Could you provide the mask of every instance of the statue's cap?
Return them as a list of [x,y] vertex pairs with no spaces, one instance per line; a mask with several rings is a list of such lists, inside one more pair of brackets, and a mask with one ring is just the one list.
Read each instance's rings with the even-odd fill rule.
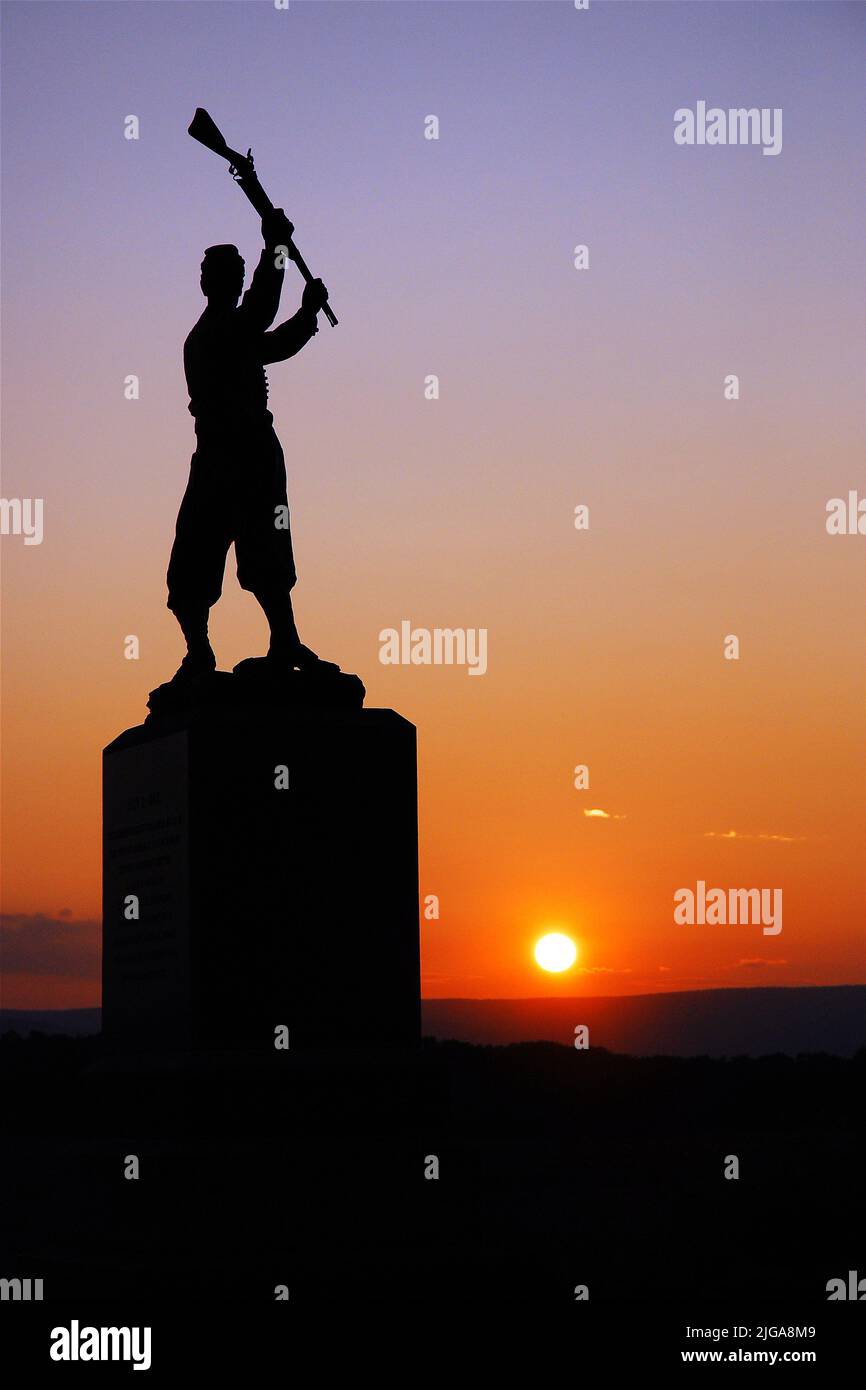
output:
[[232,244],[220,244],[206,248],[202,265],[228,264],[233,261],[239,261],[243,260],[237,247]]

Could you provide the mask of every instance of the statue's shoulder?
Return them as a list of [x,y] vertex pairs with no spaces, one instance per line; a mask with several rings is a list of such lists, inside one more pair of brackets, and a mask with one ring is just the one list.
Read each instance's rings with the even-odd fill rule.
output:
[[207,316],[208,312],[206,308],[191,329],[186,338],[184,344],[185,354],[190,347],[194,347],[199,340],[212,336],[213,327]]

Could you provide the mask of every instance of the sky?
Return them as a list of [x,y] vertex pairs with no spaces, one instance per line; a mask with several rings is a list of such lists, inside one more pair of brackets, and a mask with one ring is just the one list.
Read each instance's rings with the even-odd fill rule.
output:
[[[147,692],[172,675],[183,649],[165,599],[164,573],[194,441],[182,370],[182,342],[203,307],[197,279],[204,246],[233,240],[252,266],[261,246],[257,219],[220,160],[185,135],[196,105],[209,109],[232,146],[253,149],[263,186],[295,222],[297,242],[338,313],[299,357],[269,369],[272,411],[286,454],[299,584],[293,593],[303,640],[365,681],[368,706],[395,708],[419,729],[421,895],[439,898],[439,919],[420,922],[425,996],[622,995],[720,986],[864,983],[864,535],[828,535],[827,502],[866,492],[863,452],[862,201],[860,115],[866,6],[829,3],[521,3],[273,3],[13,1],[2,6],[3,498],[43,498],[43,543],[3,536],[2,820],[5,1007],[75,1007],[98,1003],[101,748],[145,717]],[[698,104],[782,110],[782,149],[674,143],[675,111]],[[784,929],[674,922],[674,893],[698,885],[783,890]],[[379,633],[406,620],[418,628],[486,629],[488,668],[381,664]],[[251,596],[237,589],[232,555],[210,628],[222,670],[266,648],[266,625]],[[549,930],[573,937],[577,964],[557,976],[537,969],[532,947]],[[281,318],[297,308],[302,282],[288,272]],[[123,395],[130,373],[141,382],[137,401]],[[123,137],[127,116],[138,117],[139,139]],[[588,507],[589,528],[575,529],[575,507]],[[575,246],[588,247],[589,268],[575,268]]]

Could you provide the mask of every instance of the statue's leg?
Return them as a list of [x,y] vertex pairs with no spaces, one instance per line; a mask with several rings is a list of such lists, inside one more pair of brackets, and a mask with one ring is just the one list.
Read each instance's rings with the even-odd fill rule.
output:
[[201,674],[216,670],[216,659],[209,640],[208,629],[209,608],[202,604],[192,604],[181,608],[173,610],[182,630],[187,646],[187,654],[182,663],[178,673],[186,675]]
[[190,479],[178,516],[175,539],[168,567],[168,606],[177,618],[187,644],[187,653],[177,673],[178,678],[208,673],[216,669],[216,659],[208,638],[208,616],[210,608],[220,596],[226,556],[231,540],[217,467],[219,460],[210,460],[210,467],[203,466],[198,454],[193,456]]
[[264,612],[270,628],[270,639],[269,656],[287,660],[294,657],[301,645],[294,618],[291,596],[288,590],[273,589],[260,587],[252,591]]
[[258,442],[259,453],[249,470],[249,484],[235,534],[238,579],[241,587],[252,593],[264,611],[270,630],[269,660],[278,670],[315,669],[322,674],[339,669],[335,664],[323,661],[300,641],[294,617],[291,595],[296,579],[286,487],[286,473],[282,449],[273,430],[269,428]]
[[276,668],[287,669],[316,670],[321,673],[340,670],[336,664],[324,661],[313,651],[301,643],[294,618],[290,592],[286,590],[264,587],[252,591],[264,611],[270,627],[270,644],[267,656]]

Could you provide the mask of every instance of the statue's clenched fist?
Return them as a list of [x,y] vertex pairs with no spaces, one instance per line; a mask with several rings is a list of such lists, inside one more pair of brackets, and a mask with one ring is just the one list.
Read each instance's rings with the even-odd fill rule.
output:
[[291,242],[294,230],[294,226],[286,215],[283,209],[274,209],[262,218],[262,236],[268,246],[287,245]]
[[328,290],[321,279],[312,279],[305,287],[302,298],[302,307],[305,312],[312,313],[318,313],[324,306],[328,298]]

